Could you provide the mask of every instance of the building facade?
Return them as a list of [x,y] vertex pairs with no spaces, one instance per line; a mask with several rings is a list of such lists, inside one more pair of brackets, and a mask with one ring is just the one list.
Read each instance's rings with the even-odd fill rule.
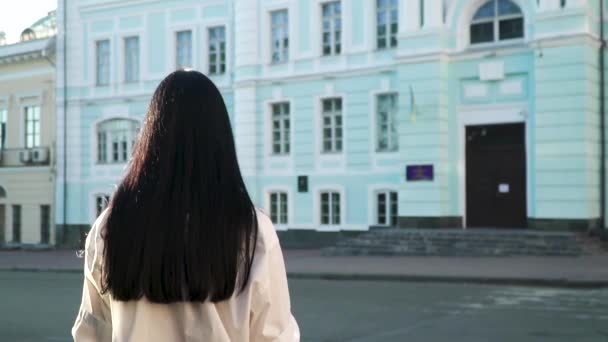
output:
[[152,92],[163,77],[177,68],[194,68],[210,76],[222,91],[232,119],[241,167],[255,204],[268,210],[279,230],[329,232],[367,229],[371,226],[429,227],[522,227],[556,229],[599,229],[602,215],[602,127],[600,111],[600,3],[596,0],[278,0],[140,1],[132,3],[99,0],[59,2],[58,19],[65,28],[58,37],[58,176],[56,221],[65,242],[85,231],[105,205],[125,167]]
[[7,45],[0,33],[0,247],[19,247],[30,245],[53,245],[55,241],[54,217],[55,179],[55,82],[55,12],[48,15],[23,31],[20,42]]

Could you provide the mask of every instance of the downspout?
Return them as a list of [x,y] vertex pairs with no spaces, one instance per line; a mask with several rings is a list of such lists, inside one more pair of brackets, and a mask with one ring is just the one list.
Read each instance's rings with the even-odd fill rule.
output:
[[63,231],[62,238],[62,244],[66,244],[67,218],[67,109],[68,105],[67,69],[67,15],[68,11],[67,4],[67,0],[63,0],[63,69],[63,136],[63,168],[62,201],[63,205],[62,222],[62,227]]
[[606,46],[604,31],[604,1],[600,0],[600,45],[599,58],[600,80],[599,79],[600,101],[599,107],[600,115],[600,169],[600,233],[605,236],[607,236],[605,219],[606,199],[606,167],[605,163],[606,155],[606,145],[605,100],[605,44]]

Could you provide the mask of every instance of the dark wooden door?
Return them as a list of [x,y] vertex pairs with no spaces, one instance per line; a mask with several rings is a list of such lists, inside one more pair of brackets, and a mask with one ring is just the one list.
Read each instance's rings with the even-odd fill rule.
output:
[[525,128],[523,124],[510,124],[475,126],[467,126],[466,131],[466,194],[467,227],[500,227],[521,228],[526,227],[527,221]]

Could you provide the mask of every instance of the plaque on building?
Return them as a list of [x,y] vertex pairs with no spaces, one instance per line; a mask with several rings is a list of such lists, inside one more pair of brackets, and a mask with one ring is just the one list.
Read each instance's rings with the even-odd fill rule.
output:
[[308,192],[308,176],[298,176],[298,192],[303,193],[304,193]]
[[406,168],[406,179],[408,182],[425,181],[434,181],[434,169],[433,165],[407,165]]

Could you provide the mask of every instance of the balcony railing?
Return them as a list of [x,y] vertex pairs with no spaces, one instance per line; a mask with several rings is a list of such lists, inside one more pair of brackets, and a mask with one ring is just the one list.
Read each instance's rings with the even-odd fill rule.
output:
[[45,166],[50,165],[51,155],[50,147],[43,147],[11,149],[0,149],[0,167],[9,167],[32,166]]

